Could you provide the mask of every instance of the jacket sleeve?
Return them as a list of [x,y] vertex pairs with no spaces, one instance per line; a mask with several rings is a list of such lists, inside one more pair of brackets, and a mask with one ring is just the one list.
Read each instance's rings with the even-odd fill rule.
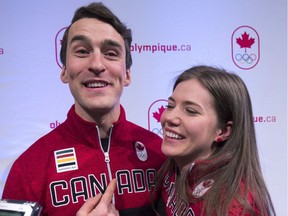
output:
[[16,159],[10,171],[7,179],[5,185],[2,197],[2,199],[26,200],[29,201],[35,201],[35,197],[34,199],[33,197],[28,178],[29,172],[25,175],[23,174],[22,169],[18,164]]

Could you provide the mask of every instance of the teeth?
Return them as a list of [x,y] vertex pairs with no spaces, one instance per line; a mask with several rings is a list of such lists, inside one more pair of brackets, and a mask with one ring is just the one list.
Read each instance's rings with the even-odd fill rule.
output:
[[107,84],[101,83],[88,83],[86,86],[90,88],[104,87],[108,85]]
[[167,131],[166,132],[166,136],[170,137],[171,138],[178,139],[182,139],[182,137],[177,134]]

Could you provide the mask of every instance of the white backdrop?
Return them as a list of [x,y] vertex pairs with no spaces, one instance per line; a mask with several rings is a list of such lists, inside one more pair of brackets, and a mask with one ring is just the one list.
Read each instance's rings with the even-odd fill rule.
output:
[[[133,49],[132,84],[125,89],[122,101],[129,119],[142,126],[161,134],[160,126],[153,114],[170,94],[174,77],[182,71],[195,64],[206,64],[223,67],[236,72],[244,79],[252,97],[258,143],[263,173],[276,208],[277,216],[288,216],[287,205],[287,4],[286,0],[271,1],[267,0],[244,0],[240,1],[222,0],[183,1],[169,0],[156,1],[152,0],[138,1],[130,0],[102,1],[113,10],[133,31]],[[14,160],[28,147],[39,138],[64,121],[67,112],[73,102],[67,85],[62,84],[59,78],[61,69],[57,63],[60,43],[61,30],[69,24],[75,9],[91,1],[69,0],[32,1],[0,0],[0,117],[0,197],[9,171]]]

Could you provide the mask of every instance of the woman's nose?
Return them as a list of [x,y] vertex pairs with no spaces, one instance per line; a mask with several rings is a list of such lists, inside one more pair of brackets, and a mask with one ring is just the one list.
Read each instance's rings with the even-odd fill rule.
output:
[[171,126],[175,126],[180,124],[181,120],[178,114],[176,109],[171,110],[167,110],[167,108],[163,113],[161,117],[161,123],[166,123]]

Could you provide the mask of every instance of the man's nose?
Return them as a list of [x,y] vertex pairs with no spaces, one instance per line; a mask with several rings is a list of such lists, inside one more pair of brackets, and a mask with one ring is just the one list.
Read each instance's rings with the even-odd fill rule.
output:
[[89,62],[89,70],[95,73],[99,73],[104,72],[106,68],[105,65],[104,60],[104,56],[99,52],[95,52],[91,54]]

